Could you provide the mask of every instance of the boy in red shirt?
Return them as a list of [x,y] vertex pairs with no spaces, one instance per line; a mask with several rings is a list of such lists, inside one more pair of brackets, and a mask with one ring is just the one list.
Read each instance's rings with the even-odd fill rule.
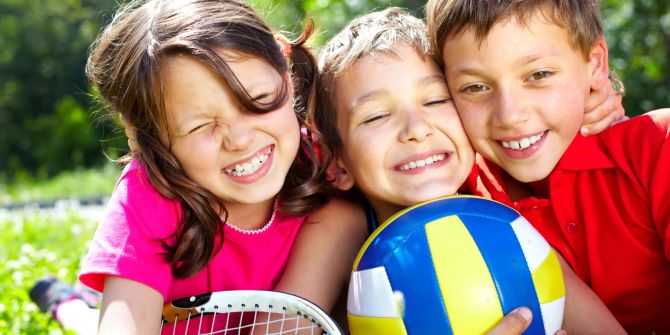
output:
[[608,52],[599,17],[598,1],[502,1],[430,0],[427,5],[427,19],[432,43],[444,68],[450,90],[465,129],[474,147],[483,157],[478,160],[479,182],[471,185],[472,189],[518,209],[563,256],[576,272],[599,296],[628,332],[635,334],[670,334],[670,206],[670,109],[655,111],[619,124],[593,137],[577,136],[583,116],[584,103],[590,91],[608,84]]

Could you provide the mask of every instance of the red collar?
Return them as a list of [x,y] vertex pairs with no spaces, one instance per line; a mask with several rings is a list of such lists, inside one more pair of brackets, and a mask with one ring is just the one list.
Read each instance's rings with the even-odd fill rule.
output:
[[556,166],[555,170],[584,170],[608,168],[613,168],[615,166],[611,159],[606,153],[598,136],[596,135],[584,137],[578,134],[561,158]]

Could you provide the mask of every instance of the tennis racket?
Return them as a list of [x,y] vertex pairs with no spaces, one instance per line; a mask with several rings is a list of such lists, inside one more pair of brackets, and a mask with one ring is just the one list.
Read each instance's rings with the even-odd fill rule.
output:
[[318,334],[339,335],[343,334],[336,322],[330,318],[328,314],[314,304],[300,297],[282,292],[251,290],[237,290],[216,292],[174,300],[164,306],[162,316],[161,334],[219,334],[223,335],[292,334]]

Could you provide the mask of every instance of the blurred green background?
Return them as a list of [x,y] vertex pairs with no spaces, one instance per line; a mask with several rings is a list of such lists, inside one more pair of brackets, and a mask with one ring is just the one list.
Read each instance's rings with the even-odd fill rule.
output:
[[[37,278],[50,273],[72,283],[100,213],[100,209],[90,210],[53,203],[53,199],[93,198],[109,195],[120,170],[109,160],[127,151],[124,137],[113,121],[104,118],[92,96],[83,72],[89,46],[103,25],[111,19],[117,2],[106,0],[0,0],[0,293],[0,334],[59,334],[64,332],[31,304],[26,292]],[[624,103],[628,115],[633,116],[652,109],[670,106],[670,2],[666,0],[603,0],[601,6],[610,52],[610,65],[622,78],[628,90]],[[422,17],[424,1],[410,0],[383,1],[379,0],[251,0],[252,4],[263,13],[273,27],[296,34],[308,15],[314,18],[319,31],[316,41],[316,49],[355,16],[392,5],[403,7]],[[19,210],[7,210],[15,205],[28,203],[48,204],[48,211],[34,206]]]

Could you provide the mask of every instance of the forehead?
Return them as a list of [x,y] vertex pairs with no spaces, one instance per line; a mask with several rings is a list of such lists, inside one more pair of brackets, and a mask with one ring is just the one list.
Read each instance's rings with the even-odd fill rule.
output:
[[214,57],[218,57],[232,72],[232,76],[215,69],[213,65],[209,65],[193,56],[181,54],[168,55],[164,57],[162,71],[168,82],[194,81],[198,79],[189,78],[189,73],[196,73],[201,76],[205,76],[223,83],[232,83],[236,81],[243,85],[245,89],[250,90],[256,87],[261,87],[271,85],[275,85],[281,81],[282,77],[280,73],[266,61],[256,56],[223,49],[216,49]]
[[415,87],[432,84],[436,82],[445,82],[442,73],[433,59],[420,53],[413,48],[404,44],[399,44],[389,52],[375,52],[358,60],[335,79],[336,103],[339,109],[350,109],[353,102],[371,92],[389,92],[404,87]]
[[457,34],[448,38],[443,46],[442,53],[443,60],[448,72],[452,72],[455,61],[474,64],[484,61],[490,61],[499,57],[516,58],[521,65],[539,57],[553,56],[558,57],[578,54],[581,58],[581,53],[572,43],[566,28],[556,23],[544,15],[537,14],[522,22],[513,16],[507,19],[496,22],[484,37],[478,37],[474,27],[469,27]]

